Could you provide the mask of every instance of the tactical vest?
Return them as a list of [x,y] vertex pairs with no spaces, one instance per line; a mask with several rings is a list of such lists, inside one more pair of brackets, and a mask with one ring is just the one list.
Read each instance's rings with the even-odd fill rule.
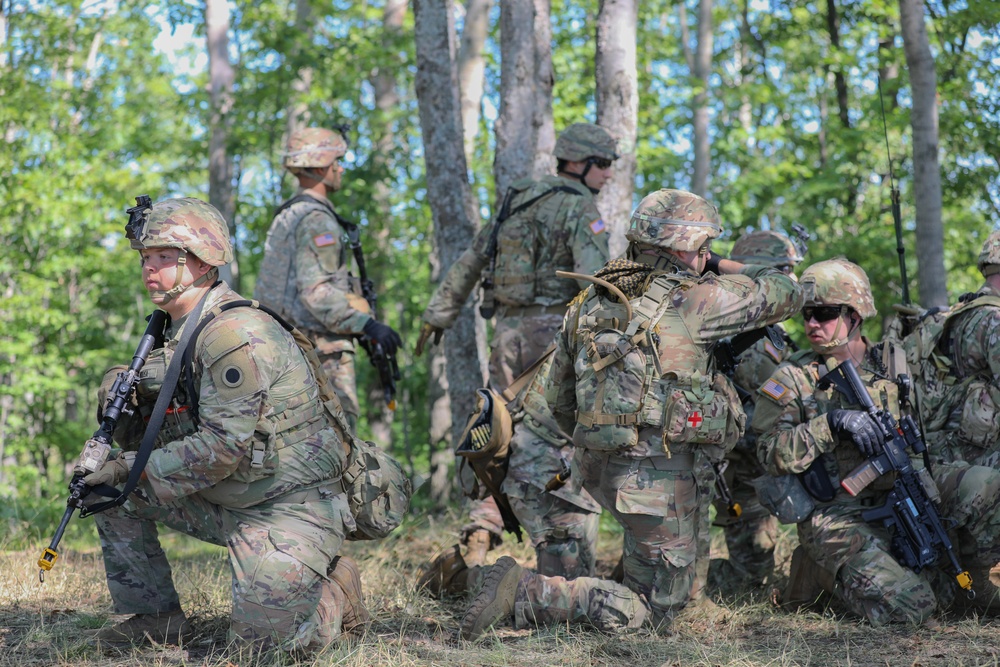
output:
[[[983,306],[1000,307],[1000,296],[982,295],[957,305],[944,316],[925,320],[905,340],[908,362],[918,375],[915,384],[921,412],[922,426],[932,448],[936,450],[937,441],[943,437],[957,445],[962,450],[945,454],[946,459],[959,458],[984,465],[995,465],[1000,459],[996,451],[1000,442],[1000,388],[989,372],[969,372],[956,357],[953,329],[958,316]],[[935,450],[935,456],[943,453]]]
[[[293,366],[294,379],[288,384],[299,388],[289,395],[277,396],[269,392],[246,454],[234,473],[215,486],[219,487],[231,483],[245,485],[274,475],[278,465],[278,453],[281,449],[299,443],[325,429],[335,425],[344,443],[350,443],[341,406],[333,393],[324,391],[324,383],[316,381],[310,376],[309,367],[316,373],[320,368],[309,340],[293,333],[293,338],[309,363]],[[163,425],[156,438],[156,448],[191,435],[198,430],[198,397],[192,394],[192,387],[198,387],[204,372],[210,372],[214,363],[245,344],[239,335],[224,327],[206,327],[227,303],[242,301],[237,294],[231,293],[225,297],[197,323],[192,322],[187,325],[199,327],[189,346],[197,352],[192,356],[205,360],[204,365],[191,364],[192,378],[186,369],[177,385]],[[175,336],[151,353],[141,372],[137,392],[140,415],[148,421],[179,339],[178,331]]]
[[[336,219],[340,223],[331,205],[308,195],[301,194],[284,203],[277,211],[265,241],[265,249],[254,292],[254,298],[300,330],[311,332],[325,332],[327,328],[305,306],[299,297],[295,259],[297,252],[296,233],[299,222],[309,214],[319,211]],[[338,267],[326,267],[333,275],[332,286],[346,293],[354,291],[347,265],[347,251],[349,240],[345,231],[341,236]]]
[[573,439],[576,446],[592,450],[624,452],[638,444],[639,429],[650,427],[660,429],[664,453],[692,452],[696,446],[714,461],[723,458],[744,433],[746,418],[736,392],[728,378],[713,369],[710,348],[691,342],[689,353],[666,369],[661,363],[660,340],[666,331],[688,337],[686,327],[671,306],[671,293],[683,287],[684,279],[662,276],[654,281],[643,295],[630,301],[631,317],[626,306],[612,297],[601,296],[593,287],[589,288],[580,306],[574,329],[577,418]]
[[491,276],[489,267],[484,273],[484,284],[492,279],[496,301],[507,306],[520,307],[538,303],[548,305],[565,304],[579,291],[573,282],[555,277],[556,270],[573,270],[574,265],[571,247],[564,245],[552,248],[546,237],[556,231],[552,228],[566,196],[581,198],[584,194],[569,185],[553,185],[547,181],[537,182],[526,180],[514,184],[508,194],[511,214],[497,222],[496,255]]

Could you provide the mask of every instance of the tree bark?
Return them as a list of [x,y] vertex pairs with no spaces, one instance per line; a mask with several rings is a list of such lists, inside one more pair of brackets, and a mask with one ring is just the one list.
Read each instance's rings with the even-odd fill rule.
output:
[[540,178],[545,175],[555,173],[557,159],[553,156],[556,138],[554,125],[552,95],[554,83],[554,73],[552,59],[552,49],[551,4],[550,0],[534,0],[535,16],[534,26],[536,65],[536,98],[534,123],[536,130],[536,140],[534,166],[532,173],[534,178]]
[[708,87],[712,64],[713,46],[712,19],[712,0],[700,0],[698,13],[697,40],[693,60],[692,76],[694,81],[695,89],[692,105],[692,116],[694,151],[694,161],[692,181],[692,192],[703,197],[707,196],[708,182],[710,170],[710,145],[708,133],[709,126]]
[[[432,213],[434,231],[442,267],[449,267],[470,244],[477,229],[477,213],[468,180],[463,144],[457,75],[454,21],[449,0],[414,0],[415,38],[417,69],[415,83],[426,165],[427,197]],[[453,441],[457,439],[463,426],[462,418],[473,410],[475,391],[485,380],[477,342],[476,320],[472,307],[467,303],[455,324],[443,334],[452,416]]]
[[495,123],[496,147],[494,163],[495,199],[500,203],[510,185],[517,180],[531,175],[534,166],[537,131],[535,125],[537,97],[536,92],[536,47],[534,31],[535,19],[534,0],[504,0],[501,4],[501,78],[499,115]]
[[610,253],[613,258],[624,251],[627,243],[624,237],[626,225],[631,213],[636,165],[635,147],[637,138],[638,94],[636,60],[636,41],[638,14],[638,0],[601,0],[597,20],[595,66],[597,123],[611,132],[617,140],[620,157],[614,164],[612,175],[597,197],[597,205],[608,228]]
[[924,0],[900,0],[901,29],[912,92],[911,122],[913,134],[914,193],[916,212],[916,242],[919,282],[919,296],[921,305],[928,307],[949,304],[944,261],[943,240],[941,180],[939,160],[939,136],[935,63],[930,48],[924,20]]
[[[833,74],[838,106],[838,113],[842,126],[846,129],[850,129],[848,90],[846,78],[840,65],[833,69]],[[826,0],[827,17],[827,25],[832,51],[836,53],[840,50],[840,22],[836,4],[836,0]]]
[[467,0],[465,18],[458,58],[458,71],[464,146],[467,162],[471,162],[474,152],[475,140],[479,133],[480,111],[484,87],[485,67],[484,48],[489,29],[489,15],[494,0]]
[[[308,107],[304,100],[311,87],[313,79],[313,68],[304,64],[297,69],[295,78],[291,85],[293,92],[286,108],[286,125],[281,144],[282,152],[291,135],[297,130],[307,125],[310,119]],[[296,15],[295,20],[296,32],[298,40],[293,47],[290,54],[290,61],[297,64],[302,60],[303,44],[311,43],[313,32],[312,10],[309,0],[297,0],[295,4]]]
[[[218,209],[228,223],[231,239],[236,239],[235,210],[235,200],[233,186],[234,167],[232,158],[227,151],[233,99],[234,72],[228,53],[229,8],[226,0],[206,0],[205,14],[209,68],[211,113],[209,123],[209,202]],[[238,260],[234,243],[234,257],[231,265],[220,267],[220,276],[235,289],[239,290]]]

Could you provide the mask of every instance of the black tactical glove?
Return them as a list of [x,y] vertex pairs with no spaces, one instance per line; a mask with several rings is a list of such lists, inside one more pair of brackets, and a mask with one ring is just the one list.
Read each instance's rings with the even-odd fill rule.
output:
[[884,442],[883,434],[878,425],[868,413],[858,410],[835,409],[826,414],[831,431],[841,437],[850,438],[864,456],[869,459],[879,451]]
[[363,328],[363,333],[377,344],[381,346],[383,351],[388,355],[395,356],[397,350],[402,344],[402,340],[399,334],[389,326],[374,319],[370,319]]
[[708,251],[707,256],[706,263],[701,275],[704,275],[710,272],[721,276],[719,267],[720,261],[726,257]]

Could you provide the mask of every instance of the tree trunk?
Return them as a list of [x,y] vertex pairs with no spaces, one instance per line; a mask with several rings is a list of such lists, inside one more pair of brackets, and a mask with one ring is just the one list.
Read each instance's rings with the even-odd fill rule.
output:
[[[455,51],[455,30],[450,0],[414,0],[417,72],[415,81],[426,167],[427,199],[432,211],[434,234],[437,241],[442,268],[450,266],[470,244],[477,229],[477,213],[468,180],[463,144]],[[452,416],[453,441],[457,439],[463,426],[463,418],[473,410],[475,391],[485,380],[477,342],[476,320],[472,307],[467,304],[452,328],[444,333],[444,342]]]
[[712,0],[700,0],[699,5],[696,45],[693,60],[692,76],[694,81],[695,91],[692,105],[694,152],[694,163],[692,181],[692,192],[703,197],[707,196],[708,182],[710,170],[710,160],[708,88],[712,65],[713,45],[712,20]]
[[636,60],[636,36],[638,16],[638,0],[601,0],[597,20],[595,66],[597,123],[610,131],[617,139],[620,157],[615,163],[611,178],[603,187],[597,198],[597,205],[609,230],[610,255],[614,257],[623,252],[627,245],[624,235],[626,224],[631,214],[636,166],[635,148],[637,137],[638,96]]
[[[228,46],[229,10],[227,0],[206,0],[205,13],[210,84],[209,157],[209,202],[218,209],[228,223],[231,238],[236,240],[235,203],[233,184],[234,168],[232,159],[227,152],[230,118],[233,100],[234,71],[229,59]],[[231,265],[220,267],[220,276],[235,289],[239,291],[239,272],[234,242],[234,258]]]
[[534,166],[532,173],[534,178],[540,178],[545,175],[555,173],[557,159],[553,156],[556,139],[553,114],[552,93],[554,82],[554,73],[552,59],[552,49],[551,4],[550,0],[534,0],[535,14],[534,26],[536,62],[536,93],[535,116],[536,140]]
[[496,150],[494,163],[495,199],[500,203],[511,184],[517,180],[531,175],[534,164],[537,132],[535,125],[537,97],[536,92],[536,47],[534,31],[535,19],[534,0],[503,0],[500,7],[501,37],[501,76],[499,116],[495,122]]
[[913,133],[914,194],[916,211],[916,244],[919,280],[919,296],[921,305],[928,307],[949,304],[944,262],[941,181],[939,161],[939,138],[935,63],[930,48],[924,20],[924,0],[900,0],[900,13],[905,55],[908,68],[912,92],[911,122]]
[[[313,79],[313,68],[307,65],[301,65],[296,72],[296,77],[291,86],[293,91],[286,109],[286,124],[281,143],[282,153],[292,133],[301,128],[308,125],[310,118],[307,104],[303,101],[311,87]],[[309,0],[297,0],[295,4],[296,15],[295,19],[296,33],[299,39],[292,48],[289,57],[292,63],[298,64],[302,59],[303,43],[311,43],[314,23],[312,19],[312,12]],[[280,188],[277,194],[280,199]],[[284,176],[284,170],[280,171]]]
[[475,140],[479,133],[480,111],[484,87],[485,69],[484,47],[489,30],[489,15],[494,0],[467,0],[465,18],[458,58],[458,72],[464,145],[467,163],[470,163],[474,153]]
[[[838,112],[841,124],[846,130],[851,128],[849,112],[848,89],[846,79],[841,66],[837,66],[833,71],[834,81],[838,106]],[[840,26],[839,15],[837,11],[836,0],[826,0],[827,14],[827,26],[830,39],[831,50],[835,53],[840,51]]]

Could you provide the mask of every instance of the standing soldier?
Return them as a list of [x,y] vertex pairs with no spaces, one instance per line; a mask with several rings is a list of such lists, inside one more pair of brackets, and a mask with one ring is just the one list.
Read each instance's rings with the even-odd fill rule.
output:
[[[783,496],[800,500],[795,507],[787,507],[795,518],[800,545],[793,556],[791,578],[783,600],[793,605],[813,597],[817,590],[804,595],[810,584],[821,587],[845,603],[852,612],[877,625],[893,622],[920,623],[928,619],[939,605],[952,601],[953,587],[941,585],[937,570],[930,568],[917,573],[896,560],[890,530],[880,522],[866,522],[862,516],[864,510],[883,506],[894,487],[895,474],[881,475],[853,496],[838,483],[882,448],[884,436],[880,427],[860,405],[852,404],[835,388],[820,389],[819,379],[845,360],[852,360],[875,405],[899,418],[903,409],[896,378],[907,371],[901,352],[890,345],[873,344],[861,334],[862,321],[877,315],[869,282],[862,268],[841,258],[817,263],[802,273],[802,285],[808,296],[802,312],[811,349],[795,353],[760,387],[752,426],[758,437],[758,456],[769,474],[799,485],[797,494],[786,491]],[[948,473],[941,491],[941,514],[958,520],[960,529],[978,519],[996,527],[1000,484],[981,475],[986,469],[967,467]],[[922,473],[929,494],[936,495],[933,482]],[[978,484],[980,496],[969,496]],[[921,461],[914,460],[914,469],[924,467]],[[997,547],[983,544],[995,555]]]
[[[555,147],[558,175],[517,181],[508,189],[494,223],[481,229],[472,244],[449,269],[426,309],[415,354],[420,355],[430,338],[437,344],[444,329],[451,327],[477,282],[482,278],[483,300],[480,311],[485,318],[497,317],[491,345],[490,383],[499,394],[540,357],[558,330],[568,303],[583,284],[555,276],[558,269],[590,275],[604,265],[609,255],[606,228],[593,199],[610,176],[612,163],[617,157],[614,139],[602,126],[577,122],[560,134]],[[487,551],[501,542],[502,521],[492,498],[473,504],[470,523],[463,528],[461,541],[467,545],[466,564],[482,565]]]
[[[732,496],[732,502],[742,508],[739,517],[732,516],[731,509],[721,498],[715,498],[716,524],[723,527],[729,559],[712,559],[708,576],[710,584],[729,591],[762,585],[774,568],[774,550],[778,534],[778,520],[761,505],[751,482],[763,472],[756,456],[756,438],[749,428],[746,433],[726,459],[724,476]],[[791,341],[785,334],[785,346],[779,350],[766,336],[741,354],[732,378],[749,421],[753,415],[756,390],[795,349]],[[790,275],[803,259],[795,245],[788,237],[775,231],[759,230],[744,235],[736,241],[730,254],[731,260],[745,264],[770,266]]]
[[402,341],[398,333],[373,317],[356,278],[349,273],[347,255],[354,246],[360,251],[359,228],[337,216],[328,196],[340,189],[344,168],[338,161],[346,152],[346,141],[339,132],[320,128],[306,128],[295,131],[289,139],[283,165],[298,179],[299,190],[278,208],[268,233],[254,297],[305,333],[315,345],[325,371],[340,399],[352,427],[356,426],[359,410],[356,386],[354,338],[365,336],[380,346],[387,355],[394,356]]
[[594,284],[573,300],[557,339],[557,347],[545,388],[549,406],[563,429],[572,433],[576,451],[571,479],[582,486],[624,527],[624,584],[586,576],[572,580],[527,572],[506,556],[485,571],[482,588],[461,622],[461,637],[474,640],[494,623],[511,615],[517,627],[584,621],[607,632],[648,625],[665,629],[687,602],[695,577],[700,529],[711,499],[712,463],[720,461],[742,435],[746,419],[730,380],[714,370],[713,347],[722,338],[781,321],[797,311],[801,303],[799,286],[790,277],[769,267],[743,265],[711,255],[709,245],[722,231],[716,207],[697,195],[675,190],[660,190],[644,198],[630,218],[628,257],[613,260],[593,277]]
[[[119,424],[115,438],[127,451],[84,479],[87,484],[121,486],[128,477],[146,420],[157,421],[160,390],[178,367],[183,368],[165,417],[137,487],[124,505],[95,514],[114,611],[133,617],[98,632],[97,640],[109,643],[178,642],[188,627],[158,535],[157,522],[204,541],[228,547],[233,597],[230,639],[264,648],[319,649],[344,632],[362,627],[368,616],[361,602],[361,584],[356,564],[338,553],[347,533],[355,528],[340,477],[353,441],[335,396],[315,374],[306,353],[276,319],[245,302],[218,278],[218,268],[233,260],[227,224],[214,207],[194,198],[158,201],[128,236],[141,256],[143,282],[154,304],[171,316],[162,347],[152,352],[141,373],[135,415]],[[101,386],[108,390],[118,369],[113,369]]]

